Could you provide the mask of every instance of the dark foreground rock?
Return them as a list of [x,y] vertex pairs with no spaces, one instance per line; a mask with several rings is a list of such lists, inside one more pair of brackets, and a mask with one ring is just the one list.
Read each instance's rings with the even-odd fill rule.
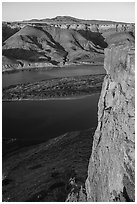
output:
[[92,137],[94,133],[95,128],[89,130],[67,133],[59,137],[53,139],[48,142],[40,144],[30,147],[22,148],[22,149],[5,156],[3,159],[3,201],[16,202],[43,202],[48,201],[53,202],[69,200],[68,194],[73,195],[74,198],[83,201],[86,197],[85,187],[84,183],[87,176],[87,171],[89,159],[91,153],[92,141]]
[[94,136],[93,148],[89,164],[88,171],[88,177],[86,181],[86,185],[87,201],[94,202],[104,202],[121,201],[130,202],[135,201],[135,128],[134,130],[135,122],[135,63],[134,59],[135,55],[134,43],[124,36],[124,41],[118,43],[113,41],[105,51],[105,68],[107,72],[107,76],[105,77],[103,85],[100,99],[98,107],[99,107],[98,114],[98,126]]

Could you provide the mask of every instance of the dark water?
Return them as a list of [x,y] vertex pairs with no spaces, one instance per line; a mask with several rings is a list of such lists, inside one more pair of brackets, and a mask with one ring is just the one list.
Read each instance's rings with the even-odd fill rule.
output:
[[[29,101],[7,102],[3,102],[2,110],[3,112],[2,116],[3,140],[5,141],[3,144],[3,153],[9,151],[10,145],[13,149],[13,143],[17,143],[18,141],[22,144],[26,142],[28,144],[33,144],[38,142],[45,141],[62,134],[66,132],[77,130],[83,130],[91,127],[95,127],[97,124],[97,107],[99,96],[101,94],[95,94],[82,98],[77,99],[63,100],[56,100],[34,101]],[[8,149],[6,148],[8,144]]]
[[[2,112],[3,111],[2,117],[3,139],[3,152],[6,152],[15,148],[16,144],[19,147],[23,145],[37,143],[43,141],[45,141],[69,131],[81,130],[97,126],[97,107],[99,96],[99,94],[94,94],[94,95],[87,97],[74,100],[75,99],[65,100],[33,101],[3,102]],[[20,83],[24,83],[38,81],[46,79],[61,77],[78,76],[82,75],[97,74],[106,73],[102,66],[82,65],[80,66],[71,66],[58,69],[47,70],[29,71],[21,71],[13,73],[7,74],[3,74],[2,81],[3,87]]]
[[96,66],[90,65],[78,65],[80,66],[63,67],[63,68],[48,70],[49,71],[45,70],[45,71],[41,69],[42,70],[34,71],[35,70],[30,71],[26,70],[12,73],[8,74],[9,73],[3,74],[2,78],[2,82],[3,88],[9,86],[9,85],[13,85],[21,83],[33,82],[42,80],[54,78],[61,77],[79,76],[82,75],[100,74],[104,74],[105,72],[103,66],[99,65],[100,66],[94,65]]
[[[79,185],[84,185],[87,174],[88,163],[91,152],[91,148],[93,139],[94,129],[97,125],[97,116],[98,102],[100,94],[96,93],[89,96],[66,99],[62,99],[37,101],[25,101],[3,102],[2,105],[2,132],[3,142],[2,146],[3,158],[3,176],[7,175],[3,181],[3,201],[20,202],[32,202],[41,201],[46,202],[65,201],[68,194],[68,187],[70,188],[69,179],[75,176],[75,177]],[[84,70],[80,67],[78,68],[66,69],[46,71],[26,71],[10,74],[3,74],[3,87],[14,84],[30,82],[57,77],[71,76],[104,73],[104,70],[100,67],[95,68],[90,66]],[[48,150],[46,143],[36,144],[48,141],[49,139],[52,144]],[[65,133],[73,131],[82,131],[77,133],[75,132],[59,136]],[[39,151],[37,151],[38,145],[39,147]],[[55,141],[51,140],[53,137]]]

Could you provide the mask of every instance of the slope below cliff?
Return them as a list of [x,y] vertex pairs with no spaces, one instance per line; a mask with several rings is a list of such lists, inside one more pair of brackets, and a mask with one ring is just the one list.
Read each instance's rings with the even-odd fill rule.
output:
[[89,162],[88,173],[88,177],[86,181],[86,185],[87,201],[94,202],[108,202],[117,201],[124,202],[135,201],[135,131],[134,127],[135,117],[135,70],[135,53],[134,42],[125,37],[119,41],[120,40],[111,40],[109,46],[105,50],[105,57],[104,66],[107,72],[102,88],[102,90],[98,106],[98,126],[95,133],[91,157]]

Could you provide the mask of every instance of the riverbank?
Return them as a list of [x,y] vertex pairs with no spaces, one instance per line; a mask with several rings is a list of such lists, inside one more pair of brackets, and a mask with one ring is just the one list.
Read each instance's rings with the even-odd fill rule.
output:
[[2,102],[14,102],[18,101],[16,102],[21,101],[52,101],[67,100],[75,100],[82,99],[87,97],[91,97],[89,96],[94,95],[98,93],[90,93],[92,94],[83,95],[79,96],[81,95],[75,96],[67,97],[69,96],[64,97],[60,97],[54,98],[56,97],[51,98],[39,99],[24,99],[18,100],[14,99],[10,100],[6,99],[7,100],[2,100]]
[[96,62],[86,63],[81,62],[77,63],[70,63],[55,65],[44,63],[43,62],[41,66],[39,62],[37,66],[36,63],[31,65],[31,66],[29,65],[21,67],[23,66],[17,66],[17,67],[13,65],[10,68],[10,65],[6,64],[8,65],[2,65],[2,74],[17,72],[22,71],[32,71],[36,70],[36,71],[40,70],[49,71],[55,69],[65,68],[64,69],[67,67],[78,66],[82,65],[85,66],[83,65],[99,66],[104,66],[104,64],[102,62],[98,63],[100,62]]
[[99,75],[89,75],[83,76],[67,77],[51,79],[41,81],[33,83],[22,84],[14,85],[4,88],[3,89],[3,98],[2,96],[3,101],[12,101],[31,100],[48,100],[53,99],[55,100],[61,98],[59,99],[69,98],[73,98],[82,97],[86,95],[90,95],[94,93],[97,93],[101,91],[102,84],[105,74],[101,74]]

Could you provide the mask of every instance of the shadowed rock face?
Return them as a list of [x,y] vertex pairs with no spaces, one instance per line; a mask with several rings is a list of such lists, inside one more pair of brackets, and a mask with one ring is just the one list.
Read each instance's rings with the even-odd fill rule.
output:
[[[98,126],[95,133],[94,138],[93,147],[88,169],[88,177],[86,183],[87,201],[95,202],[130,201],[135,201],[135,131],[134,127],[135,117],[135,70],[135,55],[134,42],[128,38],[130,36],[124,36],[123,40],[117,36],[116,36],[105,50],[105,59],[104,66],[108,75],[105,77],[99,102],[98,107]],[[118,40],[121,39],[121,42]]]

